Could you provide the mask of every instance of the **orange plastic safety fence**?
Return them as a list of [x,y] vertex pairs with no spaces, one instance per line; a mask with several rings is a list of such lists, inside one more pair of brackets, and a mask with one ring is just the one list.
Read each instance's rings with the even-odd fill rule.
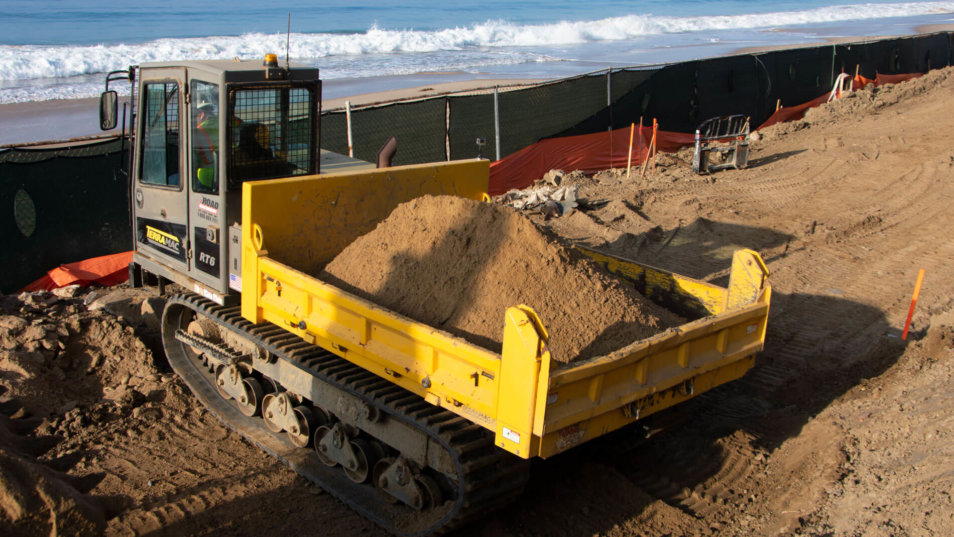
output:
[[[503,194],[509,190],[525,188],[552,169],[577,170],[590,173],[611,168],[625,168],[628,162],[635,168],[649,156],[649,147],[652,136],[652,126],[642,126],[635,129],[631,160],[629,150],[630,126],[610,131],[559,138],[545,139],[497,161],[491,163],[489,194],[494,195]],[[694,135],[658,130],[656,144],[658,151],[673,152],[686,145],[693,143]]]
[[49,290],[74,284],[85,285],[92,283],[108,286],[124,282],[128,279],[128,267],[132,260],[132,251],[103,256],[63,265],[49,271],[46,275],[26,286],[20,291],[32,291]]

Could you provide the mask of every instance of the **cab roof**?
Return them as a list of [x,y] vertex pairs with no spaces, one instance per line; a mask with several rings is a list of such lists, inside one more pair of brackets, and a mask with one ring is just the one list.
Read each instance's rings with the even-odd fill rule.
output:
[[[264,80],[265,68],[261,59],[251,60],[202,60],[151,62],[140,64],[140,69],[146,71],[155,69],[178,68],[200,71],[207,75],[215,77],[222,77],[227,81],[243,81],[260,78]],[[319,76],[319,68],[299,63],[289,63],[290,80],[317,80]],[[284,68],[286,62],[279,60],[278,66]]]

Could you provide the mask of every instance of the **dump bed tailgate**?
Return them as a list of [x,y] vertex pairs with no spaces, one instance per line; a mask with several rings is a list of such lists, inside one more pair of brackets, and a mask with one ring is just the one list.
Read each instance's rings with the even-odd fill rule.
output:
[[313,276],[351,241],[371,229],[399,203],[424,194],[451,194],[480,200],[487,188],[487,162],[478,160],[391,168],[374,171],[245,183],[243,195],[242,315],[252,322],[270,321],[383,377],[496,433],[497,445],[522,457],[550,456],[743,375],[763,345],[771,291],[764,265],[756,252],[741,250],[734,255],[728,289],[592,251],[583,251],[651,298],[692,321],[604,356],[556,368],[547,352],[547,330],[530,305],[513,305],[500,320],[505,334],[500,354],[375,305]]

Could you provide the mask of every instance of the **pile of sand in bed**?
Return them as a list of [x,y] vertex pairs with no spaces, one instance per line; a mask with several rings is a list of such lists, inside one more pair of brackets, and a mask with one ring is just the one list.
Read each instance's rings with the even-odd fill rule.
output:
[[536,310],[550,334],[549,347],[553,359],[564,363],[602,355],[681,323],[680,318],[647,300],[643,295],[555,237],[540,230],[528,219],[510,209],[451,196],[426,196],[400,205],[372,231],[354,241],[329,264],[319,277],[391,310],[498,352],[501,348],[506,308],[523,303]]

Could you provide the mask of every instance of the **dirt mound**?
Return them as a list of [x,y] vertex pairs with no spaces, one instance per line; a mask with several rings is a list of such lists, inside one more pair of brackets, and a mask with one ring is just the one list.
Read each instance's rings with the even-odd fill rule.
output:
[[116,401],[145,394],[158,387],[159,376],[151,350],[136,336],[133,326],[97,307],[96,301],[91,300],[88,308],[83,297],[61,297],[50,294],[24,294],[17,300],[15,314],[0,315],[0,380],[8,381],[13,393],[36,415],[65,414],[77,407],[91,405],[103,399]]
[[500,351],[506,308],[523,303],[535,308],[550,333],[550,354],[556,361],[567,362],[602,355],[681,323],[675,315],[655,305],[553,237],[540,231],[531,221],[507,209],[451,196],[424,197],[401,205],[373,231],[355,241],[327,266],[321,277],[406,316],[470,340],[495,351]]
[[88,536],[101,535],[106,526],[103,508],[92,498],[81,493],[68,483],[62,475],[38,463],[20,448],[25,445],[30,446],[30,442],[14,434],[7,416],[0,415],[0,525],[13,535],[30,536]]
[[949,85],[954,77],[954,68],[949,67],[928,72],[923,76],[903,83],[878,86],[871,85],[859,90],[846,93],[839,99],[807,110],[803,120],[778,124],[767,129],[769,135],[776,134],[787,134],[812,126],[830,125],[852,118],[876,113],[888,107],[928,93],[937,88]]

